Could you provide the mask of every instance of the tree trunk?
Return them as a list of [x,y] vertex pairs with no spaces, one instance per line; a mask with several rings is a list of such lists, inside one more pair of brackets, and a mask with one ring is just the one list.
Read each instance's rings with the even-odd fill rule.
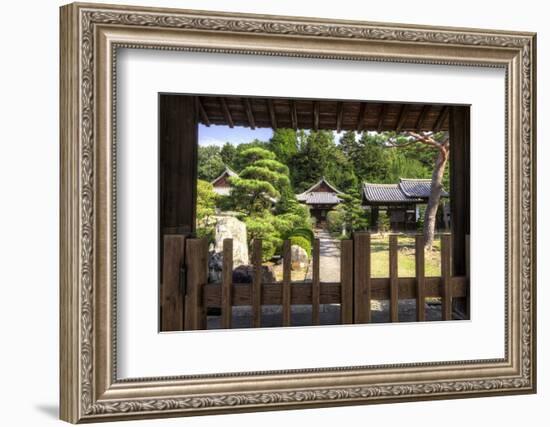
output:
[[439,151],[432,176],[430,195],[425,213],[424,226],[424,230],[425,248],[431,249],[433,245],[434,239],[436,220],[436,216],[440,200],[443,187],[442,182],[446,164],[448,160],[449,152],[448,148],[442,145],[439,149]]

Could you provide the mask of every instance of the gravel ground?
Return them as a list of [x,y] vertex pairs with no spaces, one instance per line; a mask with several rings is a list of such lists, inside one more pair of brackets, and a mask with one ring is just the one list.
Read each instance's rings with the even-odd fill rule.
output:
[[[282,306],[262,306],[262,327],[280,327],[282,324]],[[311,326],[311,306],[305,305],[296,305],[292,307],[291,322],[293,326]],[[240,328],[250,328],[252,322],[251,307],[233,307],[233,315],[232,319],[233,329]],[[331,325],[340,324],[340,306],[336,304],[321,305],[320,315],[321,325]],[[373,300],[371,303],[372,323],[385,323],[389,322],[389,301],[381,301]],[[412,300],[399,300],[399,318],[400,322],[416,322],[416,301]],[[441,303],[426,303],[426,321],[437,321],[441,320]],[[208,329],[220,329],[220,316],[208,316]]]

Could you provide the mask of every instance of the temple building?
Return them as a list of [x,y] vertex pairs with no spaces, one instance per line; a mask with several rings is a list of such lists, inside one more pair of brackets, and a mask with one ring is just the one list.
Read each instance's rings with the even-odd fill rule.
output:
[[232,177],[238,176],[239,175],[227,166],[225,166],[225,170],[216,178],[211,182],[212,186],[214,187],[214,191],[219,195],[227,196],[230,192],[230,185],[228,179]]
[[298,201],[307,205],[310,209],[311,216],[316,219],[316,226],[322,226],[326,221],[327,213],[341,203],[342,199],[337,196],[343,193],[331,185],[323,176],[318,182],[302,193],[295,195]]
[[[431,179],[409,179],[401,178],[398,184],[384,184],[364,183],[362,191],[362,205],[371,212],[370,216],[371,222],[371,229],[377,230],[379,225],[378,220],[380,211],[385,211],[389,218],[391,231],[412,231],[416,230],[416,224],[419,217],[419,205],[423,205],[427,204],[430,194],[431,186]],[[436,223],[436,228],[447,228],[450,220],[448,207],[442,209],[438,209],[438,217]],[[449,194],[443,190],[441,196],[443,198],[448,198]]]

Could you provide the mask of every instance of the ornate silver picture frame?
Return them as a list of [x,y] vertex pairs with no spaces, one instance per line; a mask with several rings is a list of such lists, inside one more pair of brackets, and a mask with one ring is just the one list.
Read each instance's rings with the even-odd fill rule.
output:
[[[536,198],[535,165],[536,143],[536,35],[529,33],[346,21],[88,4],[70,4],[61,8],[60,142],[61,146],[60,293],[60,418],[71,423],[252,411],[513,394],[536,392]],[[506,75],[505,99],[506,175],[505,250],[505,357],[499,359],[351,367],[320,368],[148,378],[122,379],[117,378],[116,291],[116,149],[116,61],[119,48],[164,50],[327,59],[503,68]]]

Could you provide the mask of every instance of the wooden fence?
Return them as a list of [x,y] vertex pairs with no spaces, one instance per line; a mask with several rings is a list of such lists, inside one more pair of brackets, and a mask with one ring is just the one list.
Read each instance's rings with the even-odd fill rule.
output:
[[314,240],[312,255],[312,277],[310,281],[291,282],[291,248],[289,240],[283,243],[283,281],[268,283],[262,282],[262,248],[260,239],[253,242],[252,255],[253,274],[252,283],[233,283],[233,243],[230,238],[223,241],[222,283],[208,283],[208,246],[205,239],[187,238],[180,235],[166,235],[164,241],[163,280],[161,288],[161,331],[206,329],[207,308],[221,308],[221,328],[232,328],[232,306],[252,306],[252,327],[262,327],[261,305],[282,305],[282,326],[291,326],[291,305],[311,305],[311,325],[320,325],[320,304],[340,304],[340,322],[344,324],[371,322],[371,300],[389,300],[391,322],[398,322],[398,303],[400,299],[416,299],[416,321],[426,320],[426,298],[441,297],[442,320],[452,320],[452,298],[467,298],[469,281],[465,276],[451,276],[451,235],[441,234],[441,277],[425,277],[424,238],[420,235],[415,235],[415,277],[398,277],[398,235],[389,235],[389,269],[387,278],[371,277],[371,237],[368,232],[354,233],[353,239],[341,240],[341,251],[340,282],[320,282],[320,240]]

